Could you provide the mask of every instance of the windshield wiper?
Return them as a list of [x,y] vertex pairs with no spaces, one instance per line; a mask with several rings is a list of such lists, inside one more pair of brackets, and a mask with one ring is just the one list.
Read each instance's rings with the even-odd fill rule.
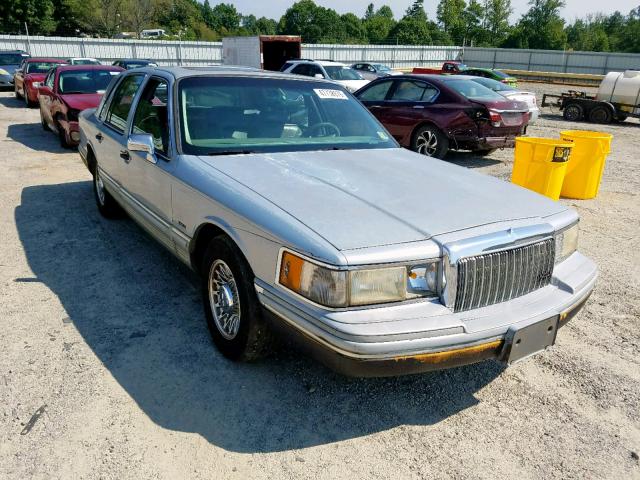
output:
[[221,150],[209,152],[204,155],[211,156],[234,155],[249,154],[255,153],[255,151],[244,149],[246,150]]

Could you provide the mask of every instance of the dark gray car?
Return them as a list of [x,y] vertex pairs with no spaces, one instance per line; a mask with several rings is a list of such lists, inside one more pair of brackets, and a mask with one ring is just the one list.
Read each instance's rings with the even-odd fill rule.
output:
[[0,88],[5,87],[13,87],[14,83],[14,74],[17,69],[25,58],[29,58],[29,54],[20,50],[15,50],[11,51],[0,51]]

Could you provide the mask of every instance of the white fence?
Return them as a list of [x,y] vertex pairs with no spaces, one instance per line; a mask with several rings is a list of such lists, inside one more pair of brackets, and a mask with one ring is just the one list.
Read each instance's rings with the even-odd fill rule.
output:
[[[304,58],[327,59],[351,63],[365,60],[384,63],[397,68],[409,68],[415,66],[436,65],[446,60],[462,59],[466,63],[472,66],[535,71],[603,74],[613,70],[640,69],[640,54],[553,51],[486,48],[464,48],[452,46],[350,45],[304,44],[301,52]],[[33,56],[73,57],[78,56],[94,57],[104,62],[110,62],[118,58],[150,58],[162,65],[202,65],[222,63],[222,44],[218,42],[186,42],[158,40],[131,40],[52,37],[35,37],[0,35],[0,50],[21,49],[30,52]]]

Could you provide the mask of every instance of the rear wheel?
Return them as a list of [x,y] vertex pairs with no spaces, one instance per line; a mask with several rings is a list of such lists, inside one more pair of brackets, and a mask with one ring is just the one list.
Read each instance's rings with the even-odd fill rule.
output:
[[250,361],[255,360],[267,354],[269,349],[271,336],[263,315],[254,286],[254,276],[246,260],[232,241],[225,236],[218,236],[211,241],[205,252],[201,269],[202,294],[207,322],[213,341],[224,356],[235,361]]
[[607,106],[601,105],[596,105],[589,113],[589,120],[594,123],[606,124],[611,122],[613,117],[611,110]]
[[440,159],[444,158],[448,151],[449,145],[448,140],[437,127],[430,125],[426,125],[421,127],[414,133],[412,141],[412,150],[424,155]]
[[570,104],[565,106],[563,113],[563,118],[568,121],[578,121],[582,119],[584,112],[582,106],[578,104]]
[[29,98],[28,92],[26,88],[24,90],[24,97],[25,104],[27,108],[34,108],[36,104],[32,101]]
[[93,181],[94,193],[97,206],[100,213],[103,217],[112,219],[120,216],[122,212],[121,208],[114,198],[112,196],[106,189],[101,176],[100,170],[96,164],[95,168]]

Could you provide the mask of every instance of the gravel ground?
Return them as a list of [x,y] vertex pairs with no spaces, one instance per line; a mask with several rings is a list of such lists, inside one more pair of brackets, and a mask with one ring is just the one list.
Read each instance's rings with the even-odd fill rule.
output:
[[[591,201],[561,201],[576,207],[582,216],[581,250],[599,263],[601,278],[586,308],[560,334],[555,348],[506,370],[492,362],[425,375],[385,379],[349,379],[338,376],[296,352],[285,349],[262,363],[241,366],[224,360],[210,344],[193,275],[128,220],[110,222],[99,217],[93,201],[90,179],[76,152],[59,149],[56,137],[40,128],[37,110],[28,110],[8,92],[0,94],[0,245],[0,470],[1,479],[52,478],[104,479],[191,478],[546,478],[640,478],[640,333],[640,273],[638,152],[640,129],[637,121],[599,128],[615,135],[599,198]],[[467,154],[453,154],[449,160],[509,180],[513,151],[504,150],[484,159]],[[529,134],[556,137],[560,129],[593,127],[565,122],[557,114],[547,110]],[[539,93],[563,88],[532,84],[524,86]]]

